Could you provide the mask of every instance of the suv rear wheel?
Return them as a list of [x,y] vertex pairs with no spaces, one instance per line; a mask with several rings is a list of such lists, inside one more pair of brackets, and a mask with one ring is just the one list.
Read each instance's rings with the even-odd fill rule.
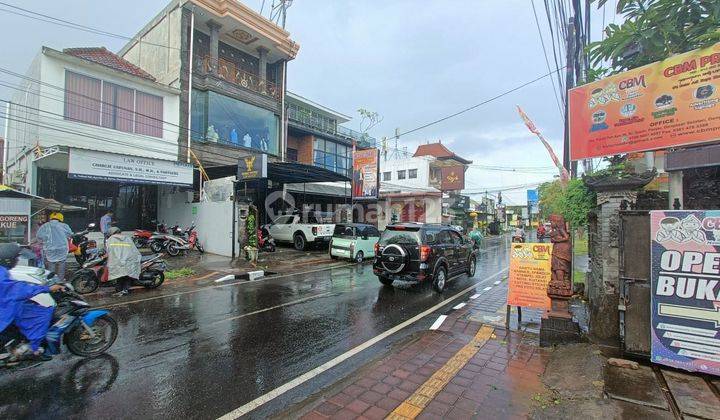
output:
[[381,276],[378,276],[379,281],[384,285],[389,286],[391,286],[393,282],[393,279]]
[[434,272],[432,285],[434,290],[439,293],[442,293],[445,287],[447,280],[447,271],[444,266],[439,266]]

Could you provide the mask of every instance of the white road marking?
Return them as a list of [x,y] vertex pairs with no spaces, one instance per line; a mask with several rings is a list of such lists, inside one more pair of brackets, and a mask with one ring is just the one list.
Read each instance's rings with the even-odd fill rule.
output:
[[495,280],[494,285],[498,285],[502,282],[499,280],[497,281],[496,282]]
[[318,294],[310,296],[300,299],[288,302],[274,306],[258,310],[235,316],[215,321],[209,324],[216,324],[222,322],[234,320],[242,318],[260,313],[303,302],[317,298],[326,296],[331,294],[331,292],[326,292],[324,293]]
[[487,287],[486,286],[483,290],[483,291],[487,291],[493,288],[490,286]]
[[225,276],[215,280],[214,282],[216,283],[225,282],[223,281],[233,280],[235,279],[235,275],[227,275]]
[[432,330],[436,330],[440,327],[447,317],[447,315],[440,315],[437,320],[433,323],[429,329]]
[[469,299],[473,300],[478,298],[480,295],[481,294],[477,294],[477,293],[469,297]]
[[[448,304],[449,302],[458,298],[476,287],[477,282],[456,294],[433,306],[413,317],[405,321],[344,353],[284,384],[220,417],[220,420],[236,419],[252,411],[277,397],[298,386],[312,379],[388,337]],[[483,279],[483,281],[490,280],[508,270],[504,269]]]
[[462,308],[467,305],[465,304],[467,303],[462,302],[464,303],[461,303],[453,307],[454,310],[457,310]]

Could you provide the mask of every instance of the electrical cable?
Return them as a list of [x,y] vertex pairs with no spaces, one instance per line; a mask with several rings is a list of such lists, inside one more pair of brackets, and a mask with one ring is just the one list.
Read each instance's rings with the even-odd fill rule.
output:
[[[535,21],[543,52],[548,72],[551,72],[551,68],[546,49],[545,44],[540,26],[539,21],[534,2],[534,0],[531,0],[531,3]],[[561,106],[558,94],[556,90],[554,79],[553,77],[550,77],[552,88],[561,118],[564,119],[564,113]]]

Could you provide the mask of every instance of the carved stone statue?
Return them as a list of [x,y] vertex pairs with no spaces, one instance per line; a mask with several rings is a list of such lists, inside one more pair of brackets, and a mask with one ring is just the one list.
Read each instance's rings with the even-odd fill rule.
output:
[[548,286],[548,295],[552,298],[566,299],[572,297],[572,284],[571,280],[572,260],[572,248],[570,236],[566,229],[566,223],[563,216],[552,214],[550,218],[551,227],[550,238],[553,245],[551,264],[551,280]]

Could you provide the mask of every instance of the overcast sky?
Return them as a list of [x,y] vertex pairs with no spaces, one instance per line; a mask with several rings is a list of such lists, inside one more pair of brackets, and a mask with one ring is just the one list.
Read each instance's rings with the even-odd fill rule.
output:
[[[530,0],[295,0],[289,11],[286,28],[301,46],[298,57],[289,64],[288,89],[354,118],[349,126],[358,129],[359,119],[356,110],[361,107],[380,113],[385,119],[370,133],[376,137],[393,136],[396,127],[403,132],[483,101],[547,73]],[[400,138],[400,145],[413,151],[418,144],[439,139],[456,153],[481,165],[520,167],[552,167],[549,156],[539,141],[523,125],[515,109],[516,104],[521,105],[562,157],[562,119],[554,98],[550,79],[546,78],[534,84],[454,118]],[[0,4],[0,25],[6,33],[0,49],[1,66],[23,74],[42,45],[58,49],[83,46],[105,46],[114,51],[122,47],[124,41],[28,19],[7,13]],[[3,0],[28,9],[115,33],[132,36],[165,6],[165,0],[61,0]],[[466,176],[466,188],[471,191],[537,182],[552,178],[552,173],[540,174],[488,171],[471,167]],[[525,204],[525,189],[503,192],[507,204]],[[594,41],[599,35],[603,13],[594,11]],[[247,5],[258,11],[263,0],[244,0]],[[0,98],[10,99],[13,92],[0,86]],[[1,74],[0,79],[17,83],[17,79]],[[540,7],[538,11],[541,24],[547,20]],[[547,23],[542,26],[548,47]]]

